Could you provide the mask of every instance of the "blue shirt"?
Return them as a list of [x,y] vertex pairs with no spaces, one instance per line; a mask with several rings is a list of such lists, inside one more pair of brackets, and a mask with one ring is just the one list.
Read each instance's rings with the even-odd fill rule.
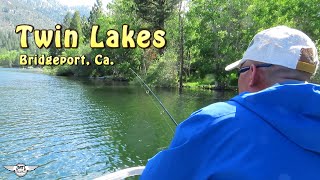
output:
[[320,86],[309,83],[295,83],[291,84],[279,84],[255,93],[243,93],[226,102],[214,103],[195,112],[177,127],[176,134],[168,149],[160,152],[149,160],[140,179],[157,179],[170,180],[187,179],[244,180],[307,180],[320,179]]

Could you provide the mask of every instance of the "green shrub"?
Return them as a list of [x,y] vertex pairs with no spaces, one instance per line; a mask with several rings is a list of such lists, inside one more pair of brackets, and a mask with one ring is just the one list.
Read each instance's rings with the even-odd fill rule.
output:
[[154,86],[161,87],[173,87],[177,86],[178,77],[177,64],[177,59],[178,55],[172,50],[167,50],[159,59],[150,66],[148,72],[147,76],[146,81]]

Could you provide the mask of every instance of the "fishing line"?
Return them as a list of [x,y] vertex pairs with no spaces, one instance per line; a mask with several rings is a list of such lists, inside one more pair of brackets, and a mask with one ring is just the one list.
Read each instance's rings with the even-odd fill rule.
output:
[[163,120],[164,120],[169,127],[173,134],[174,134],[174,131],[168,122],[166,118],[164,118],[164,114],[163,116],[164,111],[160,109],[159,104],[158,106],[158,102],[157,104],[156,101],[152,96],[150,93],[150,91],[145,87],[141,81],[139,81],[139,82],[145,91],[146,95],[147,93],[149,97],[150,96],[152,101],[155,106],[159,111]]
[[[165,119],[163,113],[165,112],[159,108],[159,106],[154,99],[155,98],[152,98],[148,90],[145,92],[151,97],[152,101],[155,106],[159,111],[161,115],[161,116],[166,123],[168,125],[174,135],[174,131],[168,122],[169,121]],[[140,83],[141,85],[143,84],[141,83]],[[144,88],[145,90],[145,87]]]
[[[175,125],[177,126],[178,124],[174,119],[167,109],[165,107],[158,97],[154,94],[154,93],[150,88],[142,79],[133,69],[129,68],[138,78],[140,82],[141,84],[142,82],[142,86],[143,84],[146,89],[147,87],[147,92],[146,90],[147,94],[151,95],[150,94],[150,91],[153,96],[161,106],[166,113],[170,118]],[[157,105],[156,107],[159,109]],[[169,126],[170,128],[172,127],[170,126]]]

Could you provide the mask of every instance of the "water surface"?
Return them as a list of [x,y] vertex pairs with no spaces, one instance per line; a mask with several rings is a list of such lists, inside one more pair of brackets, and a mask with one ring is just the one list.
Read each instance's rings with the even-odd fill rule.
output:
[[[90,179],[98,177],[106,173],[133,166],[145,165],[148,159],[162,149],[168,146],[173,135],[174,125],[155,100],[140,86],[134,86],[121,83],[108,82],[99,80],[78,79],[50,76],[39,73],[30,73],[25,70],[0,68],[0,179],[18,179],[15,174],[3,168],[4,165],[14,165],[21,163],[28,165],[39,165],[37,169],[28,173],[23,179]],[[174,89],[153,89],[176,120],[180,122],[187,118],[193,111],[217,101],[230,98],[235,92],[188,91],[181,95]]]

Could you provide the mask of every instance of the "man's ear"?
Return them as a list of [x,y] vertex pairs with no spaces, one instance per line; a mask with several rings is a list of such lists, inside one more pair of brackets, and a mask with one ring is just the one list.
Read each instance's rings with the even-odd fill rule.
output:
[[253,64],[250,65],[250,71],[249,69],[250,73],[250,77],[249,86],[251,87],[256,86],[259,81],[259,77],[256,66]]

